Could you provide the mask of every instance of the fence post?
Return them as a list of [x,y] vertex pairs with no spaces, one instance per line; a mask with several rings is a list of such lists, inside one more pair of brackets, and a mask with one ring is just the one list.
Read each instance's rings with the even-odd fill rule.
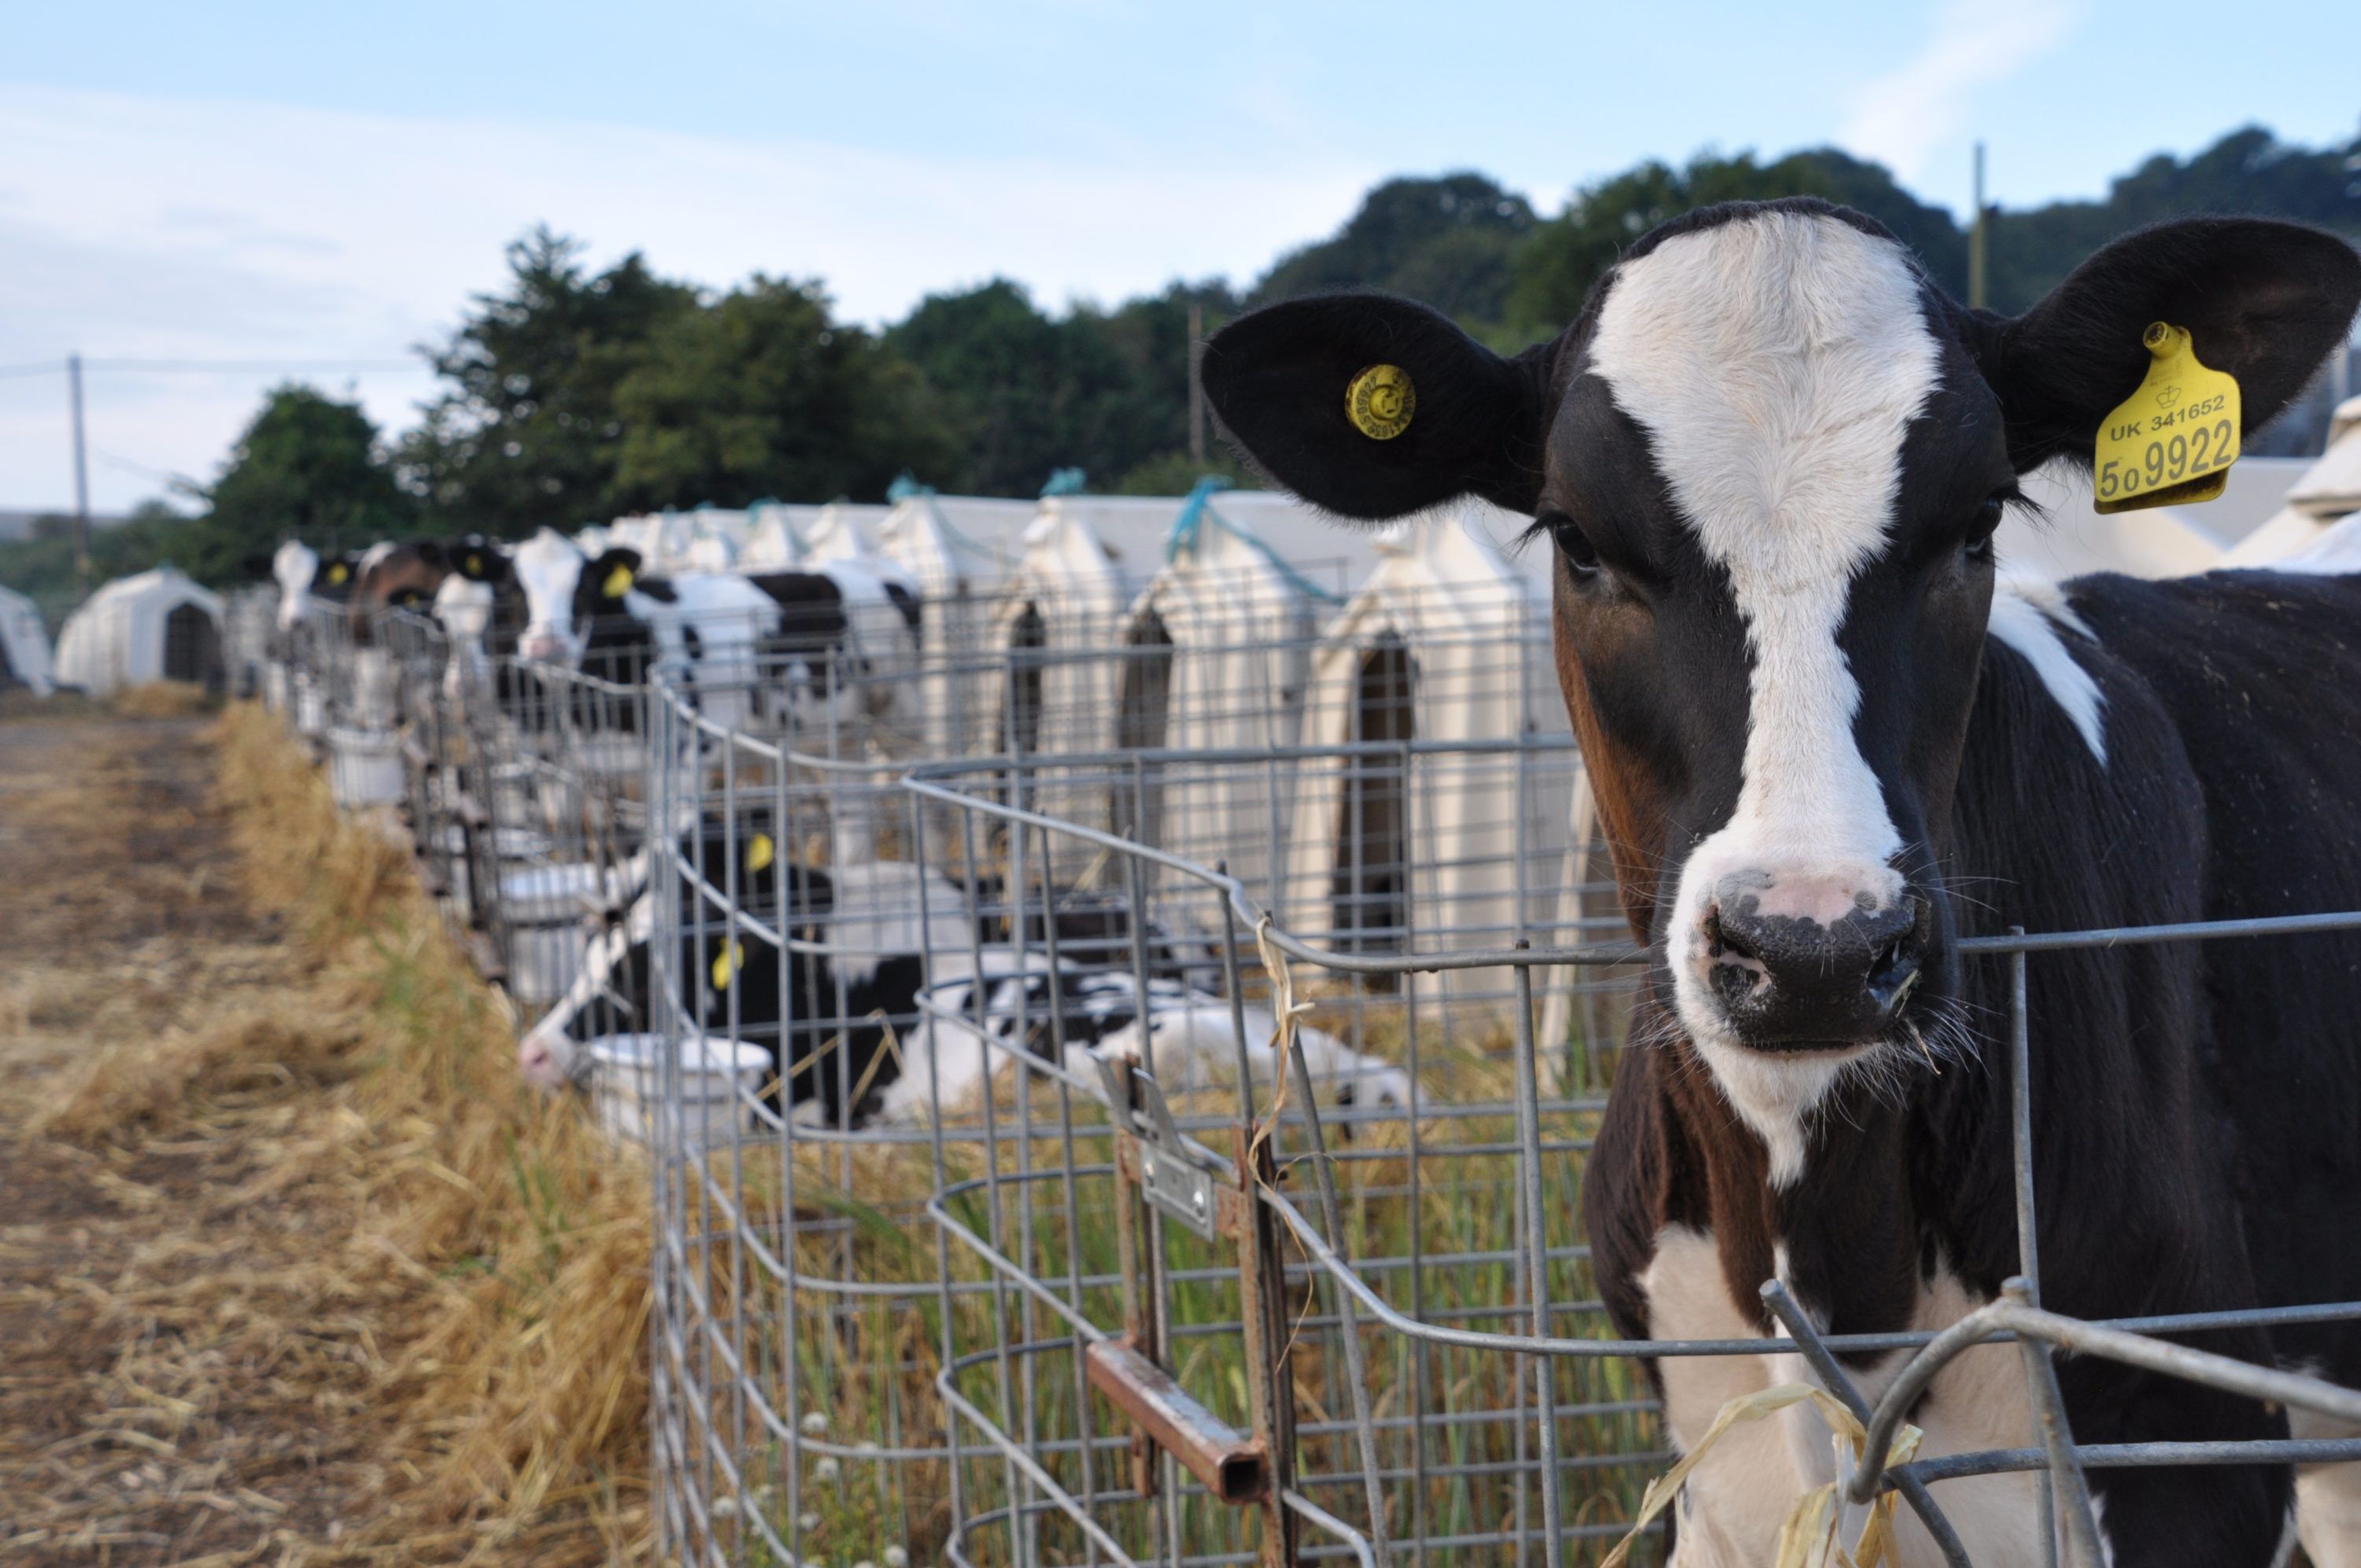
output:
[[1284,1502],[1284,1494],[1293,1486],[1296,1449],[1291,1343],[1284,1290],[1284,1260],[1278,1220],[1260,1199],[1263,1191],[1276,1187],[1278,1172],[1272,1139],[1257,1137],[1254,1126],[1241,1123],[1233,1132],[1236,1179],[1242,1195],[1235,1237],[1238,1245],[1242,1329],[1246,1342],[1248,1403],[1251,1429],[1268,1454],[1269,1485],[1259,1505],[1262,1518],[1258,1558],[1261,1568],[1294,1568],[1298,1548],[1296,1522]]

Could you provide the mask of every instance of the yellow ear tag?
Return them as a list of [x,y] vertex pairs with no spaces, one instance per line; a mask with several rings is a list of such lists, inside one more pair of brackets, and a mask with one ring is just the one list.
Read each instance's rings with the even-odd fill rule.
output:
[[331,586],[339,586],[346,582],[349,575],[349,568],[341,562],[333,565],[328,572],[327,580]]
[[727,991],[736,971],[742,964],[742,943],[733,939],[716,956],[711,968],[712,988],[717,991]]
[[1354,427],[1372,440],[1391,440],[1407,429],[1415,412],[1416,396],[1411,376],[1400,367],[1379,363],[1365,368],[1353,378],[1346,390],[1346,413]]
[[472,576],[481,574],[482,563],[479,555],[471,554],[466,559],[465,573]]
[[2133,396],[2110,413],[2099,431],[2094,455],[2094,506],[2100,514],[2213,499],[2224,491],[2227,471],[2240,455],[2241,406],[2239,385],[2231,375],[2206,367],[2197,359],[2189,331],[2158,321],[2148,327],[2142,340],[2152,357],[2145,379]]
[[634,581],[633,571],[627,565],[617,565],[609,574],[603,584],[602,592],[607,598],[619,599],[632,587]]
[[775,850],[774,841],[768,835],[756,834],[749,841],[745,866],[750,872],[759,872],[769,868],[774,862]]

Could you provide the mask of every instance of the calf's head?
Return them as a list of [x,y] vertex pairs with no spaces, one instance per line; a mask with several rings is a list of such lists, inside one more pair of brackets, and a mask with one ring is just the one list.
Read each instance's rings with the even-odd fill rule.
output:
[[[1994,592],[1992,537],[2022,473],[2057,455],[2088,459],[2100,421],[2143,379],[2149,322],[2188,326],[2201,358],[2241,380],[2249,426],[2280,409],[2346,328],[2361,293],[2361,266],[2344,241],[2287,224],[2199,219],[2136,233],[2100,252],[2026,315],[2008,320],[1958,305],[1872,221],[1819,202],[1708,208],[1667,225],[1634,246],[1563,334],[1510,359],[1497,356],[1422,306],[1370,295],[1302,299],[1242,317],[1207,345],[1203,383],[1230,433],[1279,482],[1347,519],[1388,519],[1473,495],[1528,517],[1555,555],[1554,633],[1564,695],[1593,777],[1631,923],[1655,955],[1657,989],[1737,1103],[1816,1094],[1847,1061],[1932,1020],[1952,985],[1951,916],[1942,885],[1947,825]],[[1346,392],[1375,366],[1395,366],[1409,384],[1408,423],[1357,417]]]
[[582,551],[571,541],[551,529],[544,528],[517,546],[510,564],[527,604],[526,622],[517,648],[524,658],[565,663],[578,659],[584,642],[576,607],[577,593],[586,581],[586,561]]

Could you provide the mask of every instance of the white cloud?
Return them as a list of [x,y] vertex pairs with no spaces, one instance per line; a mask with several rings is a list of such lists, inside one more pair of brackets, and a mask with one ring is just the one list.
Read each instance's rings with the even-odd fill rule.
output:
[[[1356,163],[1212,163],[1191,149],[1158,167],[1079,147],[1071,159],[913,158],[846,148],[793,134],[756,143],[590,124],[404,118],[243,104],[0,87],[0,250],[10,257],[10,286],[0,293],[0,366],[57,356],[382,358],[446,334],[470,292],[498,285],[503,246],[536,221],[590,240],[600,261],[640,247],[662,272],[721,285],[755,272],[825,279],[846,315],[873,322],[896,316],[924,292],[1004,273],[1027,282],[1046,305],[1081,295],[1111,301],[1184,277],[1251,275],[1282,248],[1337,225],[1378,170]],[[155,468],[209,475],[269,378],[92,378],[92,442]],[[0,382],[0,506],[58,504],[69,496],[60,391],[39,378]],[[412,374],[361,376],[356,385],[379,421],[401,424],[427,386]],[[154,488],[128,471],[93,471],[98,505],[118,506]]]
[[1950,0],[1938,16],[1934,38],[1898,68],[1868,82],[1852,96],[1850,115],[1837,139],[1859,155],[1885,163],[1905,182],[1924,176],[1930,155],[1963,126],[1977,90],[2006,80],[2062,42],[2077,19],[2075,8],[2048,0]]

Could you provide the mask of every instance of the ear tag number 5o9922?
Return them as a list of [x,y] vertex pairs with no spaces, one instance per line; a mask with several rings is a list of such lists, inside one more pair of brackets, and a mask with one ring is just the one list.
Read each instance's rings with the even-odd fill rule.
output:
[[2224,493],[2227,471],[2240,455],[2241,410],[2239,387],[2234,377],[2199,363],[2189,331],[2158,321],[2148,327],[2142,340],[2152,358],[2145,378],[2134,395],[2107,416],[2098,433],[2094,456],[2094,506],[2101,514],[2212,499]]

